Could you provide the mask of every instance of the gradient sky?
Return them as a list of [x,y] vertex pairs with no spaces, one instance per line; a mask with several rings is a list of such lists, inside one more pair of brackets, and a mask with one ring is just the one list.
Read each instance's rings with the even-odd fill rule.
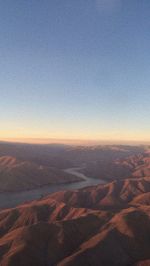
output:
[[137,140],[150,141],[150,0],[144,0],[37,0],[2,0],[0,4],[0,139],[9,138],[39,138],[84,139],[127,140]]

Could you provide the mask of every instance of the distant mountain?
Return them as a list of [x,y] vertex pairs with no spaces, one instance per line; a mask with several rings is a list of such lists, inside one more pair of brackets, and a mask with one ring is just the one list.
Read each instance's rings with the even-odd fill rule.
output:
[[106,157],[102,159],[98,159],[94,161],[90,161],[86,163],[86,167],[84,168],[83,173],[88,176],[102,179],[111,180],[130,177],[141,177],[150,176],[150,154],[145,151],[137,152],[138,153],[131,152],[131,148],[130,151],[127,156],[116,154],[115,153],[114,158],[110,159],[109,156],[109,151],[108,153],[108,157],[106,154]]
[[29,144],[23,143],[5,142],[0,142],[0,156],[8,156],[8,155],[24,159],[29,158],[33,158],[37,156],[52,156],[50,155],[54,156],[58,155],[62,152],[71,148],[71,146],[63,144]]
[[129,265],[140,266],[145,266],[150,265],[150,194],[150,177],[145,178],[138,178],[119,180],[103,185],[96,186],[73,191],[66,191],[55,193],[50,196],[37,201],[22,205],[13,209],[8,209],[0,212],[0,258],[1,266],[44,266],[48,265],[69,266],[125,266]]
[[125,158],[125,157],[133,155],[144,152],[145,150],[144,146],[139,146],[111,145],[101,146],[103,145],[93,146],[76,146],[57,144],[32,144],[14,143],[0,142],[0,156],[10,156],[15,157],[22,160],[31,160],[40,162],[44,164],[49,164],[49,166],[56,166],[62,168],[67,168],[66,165],[70,163],[71,166],[78,165],[85,163],[91,163],[97,161],[97,160],[101,161],[107,160],[111,161],[117,159]]
[[141,177],[150,175],[150,160],[149,153],[146,153],[144,147],[118,145],[102,146],[72,146],[57,144],[50,144],[46,145],[9,143],[2,142],[4,143],[0,143],[0,192],[5,191],[19,191],[31,189],[50,184],[58,184],[82,180],[80,178],[64,173],[63,169],[74,167],[80,167],[82,172],[87,176],[101,179],[112,180],[130,177]]

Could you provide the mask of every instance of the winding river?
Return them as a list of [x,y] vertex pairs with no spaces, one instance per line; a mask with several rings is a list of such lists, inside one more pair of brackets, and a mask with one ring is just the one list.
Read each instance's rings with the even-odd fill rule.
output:
[[17,205],[24,203],[28,201],[35,200],[52,193],[55,192],[65,190],[70,190],[82,188],[84,187],[107,183],[104,180],[91,178],[84,175],[85,174],[79,173],[82,168],[77,167],[75,168],[69,168],[64,170],[64,172],[68,173],[81,178],[83,180],[76,182],[63,184],[51,185],[42,186],[42,187],[26,191],[18,192],[10,192],[0,193],[0,208],[7,208],[14,207]]

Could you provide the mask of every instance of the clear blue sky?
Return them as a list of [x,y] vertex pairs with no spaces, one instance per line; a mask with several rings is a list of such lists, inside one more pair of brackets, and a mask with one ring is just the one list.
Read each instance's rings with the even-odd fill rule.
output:
[[42,0],[32,0],[28,1],[22,0],[2,0],[0,4],[0,125],[0,138],[54,138],[128,140],[150,140],[150,0]]

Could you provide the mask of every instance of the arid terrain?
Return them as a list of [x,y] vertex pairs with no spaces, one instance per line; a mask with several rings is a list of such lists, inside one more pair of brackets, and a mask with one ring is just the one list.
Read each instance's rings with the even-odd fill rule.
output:
[[54,167],[50,167],[32,162],[33,161],[28,161],[18,160],[14,157],[8,156],[1,156],[0,159],[0,192],[4,192],[9,191],[9,192],[20,191],[36,188],[46,185],[52,185],[56,184],[69,183],[77,181],[80,181],[80,178],[74,176]]
[[114,181],[105,185],[101,185],[82,189],[74,191],[64,191],[52,194],[52,195],[43,199],[19,206],[16,208],[4,210],[0,212],[0,258],[2,266],[35,266],[61,265],[72,266],[81,265],[99,266],[112,265],[116,266],[137,265],[150,265],[150,177],[141,177],[143,178],[127,179]]
[[[145,152],[143,147],[125,146],[92,146],[87,147],[81,146],[77,147],[66,145],[59,145],[55,144],[49,145],[38,145],[24,144],[8,143],[2,142],[0,145],[0,192],[11,191],[23,191],[40,187],[47,185],[62,184],[83,181],[78,175],[74,175],[63,170],[65,170],[74,167],[81,168],[80,171],[88,177],[105,180],[111,180],[129,177],[136,168],[136,161],[139,166],[139,160],[144,160]],[[142,174],[142,168],[137,170],[136,175],[141,176]],[[143,161],[144,165],[145,164],[150,162]]]
[[[1,178],[1,190],[6,189],[6,185],[21,189],[22,182],[25,187],[32,181],[32,186],[39,186],[39,182],[44,183],[51,179],[51,182],[60,182],[60,179],[64,182],[70,178],[75,178],[66,174],[64,171],[67,167],[60,167],[61,158],[65,162],[69,161],[68,168],[73,167],[82,167],[81,171],[87,173],[93,169],[94,161],[99,167],[91,177],[94,181],[94,176],[98,179],[103,177],[107,182],[99,185],[85,187],[78,189],[71,189],[59,191],[45,197],[22,204],[13,208],[4,209],[0,211],[0,266],[7,266],[111,266],[146,266],[150,265],[150,158],[148,148],[138,147],[123,147],[85,148],[79,147],[75,148],[69,147],[55,153],[54,157],[50,152],[50,164],[46,155],[45,164],[43,156],[40,162],[40,156],[34,157],[31,153],[27,162],[26,154],[22,158],[11,152],[5,154],[1,154],[0,160]],[[59,158],[59,167],[52,165],[54,158]],[[64,173],[64,179],[58,175]],[[51,177],[53,168],[55,171]],[[3,170],[5,174],[5,178],[3,178]]]

